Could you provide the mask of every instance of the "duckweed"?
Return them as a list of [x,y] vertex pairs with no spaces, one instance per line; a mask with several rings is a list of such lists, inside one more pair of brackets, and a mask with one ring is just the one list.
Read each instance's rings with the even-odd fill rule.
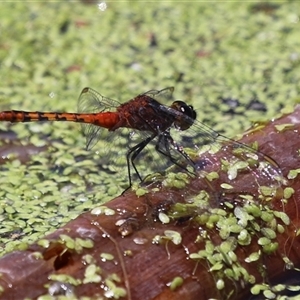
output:
[[287,176],[288,179],[295,179],[298,175],[300,173],[300,169],[295,169],[293,170],[289,170],[289,172]]
[[85,270],[85,272],[83,282],[84,284],[91,283],[99,283],[101,280],[102,279],[100,273],[101,275],[101,271],[100,267],[94,264],[89,264]]
[[188,183],[190,178],[188,174],[180,172],[179,173],[175,173],[169,172],[171,173],[168,173],[166,178],[162,181],[163,186],[170,188],[174,187],[178,189],[184,189]]
[[279,132],[286,131],[284,130],[289,130],[295,127],[295,124],[289,123],[285,123],[287,124],[276,124],[275,127]]
[[119,299],[126,296],[127,294],[127,293],[125,289],[121,287],[117,287],[116,283],[120,283],[120,279],[116,274],[112,274],[110,277],[110,278],[105,279],[105,283],[107,287],[107,288],[104,294],[107,298]]
[[139,187],[139,188],[136,189],[136,195],[139,197],[143,196],[149,192],[147,189]]
[[112,254],[108,253],[101,253],[100,256],[103,262],[104,261],[109,261],[114,260],[114,256]]
[[173,279],[170,284],[167,284],[170,286],[170,290],[174,291],[175,290],[179,287],[182,286],[182,285],[184,281],[182,277],[178,276],[174,278]]
[[50,274],[49,276],[49,280],[61,282],[67,283],[72,285],[76,286],[82,283],[82,282],[80,279],[76,279],[69,275],[63,274]]
[[249,263],[254,262],[260,259],[261,257],[261,251],[259,250],[258,252],[254,252],[249,255],[249,256],[245,258],[245,262]]
[[166,224],[170,222],[170,219],[168,215],[162,212],[160,212],[158,216],[159,220],[164,224]]
[[216,283],[216,288],[219,290],[224,289],[225,285],[224,280],[220,279],[218,279]]
[[286,187],[284,190],[284,197],[285,199],[289,199],[295,192],[293,188],[289,187]]
[[164,231],[164,234],[166,238],[171,240],[175,245],[179,245],[181,243],[182,239],[181,234],[178,232],[171,230],[168,230]]
[[95,207],[95,208],[91,210],[91,214],[98,215],[99,215],[103,214],[107,216],[112,215],[116,214],[114,213],[116,212],[112,209],[105,206],[101,206],[99,207]]
[[233,187],[233,186],[229,184],[225,183],[223,183],[219,186],[221,186],[221,188],[229,190],[234,188]]

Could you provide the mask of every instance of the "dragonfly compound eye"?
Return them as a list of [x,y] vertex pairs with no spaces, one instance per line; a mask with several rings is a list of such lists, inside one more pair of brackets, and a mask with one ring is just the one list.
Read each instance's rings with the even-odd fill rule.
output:
[[176,127],[181,130],[187,130],[194,122],[197,116],[196,112],[195,111],[192,106],[187,105],[185,102],[181,101],[176,101],[170,106],[182,114],[177,114],[174,123],[175,127]]

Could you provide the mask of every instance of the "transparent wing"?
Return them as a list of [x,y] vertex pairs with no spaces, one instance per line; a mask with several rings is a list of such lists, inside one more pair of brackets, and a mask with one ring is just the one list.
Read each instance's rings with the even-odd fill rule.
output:
[[[78,113],[96,113],[108,111],[116,111],[116,109],[120,104],[119,102],[103,96],[94,90],[90,88],[84,88],[82,91],[78,100]],[[83,135],[86,137],[86,148],[89,149],[93,148],[98,142],[101,139],[106,138],[104,132],[108,130],[91,124],[83,124],[82,122],[81,126]]]
[[174,87],[167,87],[167,88],[160,90],[151,90],[143,94],[152,98],[161,103],[167,104],[170,103],[173,98]]
[[103,96],[101,94],[94,90],[90,88],[86,87],[82,91],[79,97],[78,102],[78,112],[81,113],[92,113],[116,110],[116,108],[121,104],[117,101]]

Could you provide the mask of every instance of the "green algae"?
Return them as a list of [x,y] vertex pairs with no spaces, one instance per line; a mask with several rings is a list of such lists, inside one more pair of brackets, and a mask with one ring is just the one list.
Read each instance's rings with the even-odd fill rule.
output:
[[[254,121],[272,119],[283,105],[292,105],[299,100],[299,69],[297,15],[297,3],[280,3],[270,16],[261,11],[253,13],[253,4],[222,3],[213,7],[204,2],[189,6],[179,2],[151,3],[144,10],[144,3],[138,2],[125,2],[108,3],[108,9],[101,13],[95,6],[73,5],[66,3],[3,3],[0,14],[2,33],[0,43],[1,76],[0,97],[2,109],[47,110],[74,111],[80,90],[85,86],[92,86],[109,97],[126,101],[135,95],[148,89],[176,85],[176,96],[194,105],[201,120],[230,136],[242,131]],[[120,174],[113,175],[103,170],[104,163],[98,153],[84,151],[84,138],[79,134],[80,128],[77,124],[11,124],[0,123],[2,132],[12,130],[25,146],[30,142],[37,146],[50,145],[44,153],[35,154],[26,166],[21,165],[14,154],[9,155],[10,162],[1,167],[1,217],[1,254],[35,241],[74,218],[83,211],[99,207],[99,201],[108,200],[120,192],[116,185],[128,182]],[[259,205],[248,205],[234,224],[225,223],[222,211],[206,213],[196,218],[198,223],[212,228],[226,224],[222,236],[238,231],[237,243],[245,246],[251,241],[252,232],[239,223],[245,216],[269,223],[274,216],[284,223],[265,228],[265,234],[269,236],[271,231],[282,233],[291,220],[282,212],[262,212]],[[174,209],[173,219],[188,216],[196,205],[192,203],[187,206],[179,205]],[[235,117],[228,113],[228,107],[222,99],[237,99],[241,105],[237,107]],[[253,99],[263,102],[267,108],[267,112],[248,109],[249,104]],[[171,184],[179,189],[185,186],[185,181],[172,178]],[[262,229],[259,223],[247,218],[247,225],[251,224],[254,232]],[[233,178],[241,165],[230,170],[229,175]],[[208,206],[204,195],[201,201],[201,208]],[[222,278],[217,281],[217,289],[223,289]],[[13,238],[19,229],[21,241]],[[146,192],[142,189],[137,192],[141,197]],[[286,131],[288,124],[277,129]],[[290,172],[291,179],[299,174]],[[285,197],[291,196],[291,191],[286,191]],[[125,158],[117,163],[124,166]],[[107,145],[100,141],[99,148]],[[63,24],[68,24],[65,31]],[[150,36],[154,39],[152,46]]]

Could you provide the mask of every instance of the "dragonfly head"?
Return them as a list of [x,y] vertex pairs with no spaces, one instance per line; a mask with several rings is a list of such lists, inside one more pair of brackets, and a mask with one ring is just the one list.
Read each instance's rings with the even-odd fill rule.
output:
[[176,115],[176,117],[174,123],[175,127],[179,129],[180,130],[187,130],[194,122],[197,116],[196,112],[193,107],[188,105],[184,102],[179,100],[172,103],[171,108],[175,110],[180,112],[181,114]]

